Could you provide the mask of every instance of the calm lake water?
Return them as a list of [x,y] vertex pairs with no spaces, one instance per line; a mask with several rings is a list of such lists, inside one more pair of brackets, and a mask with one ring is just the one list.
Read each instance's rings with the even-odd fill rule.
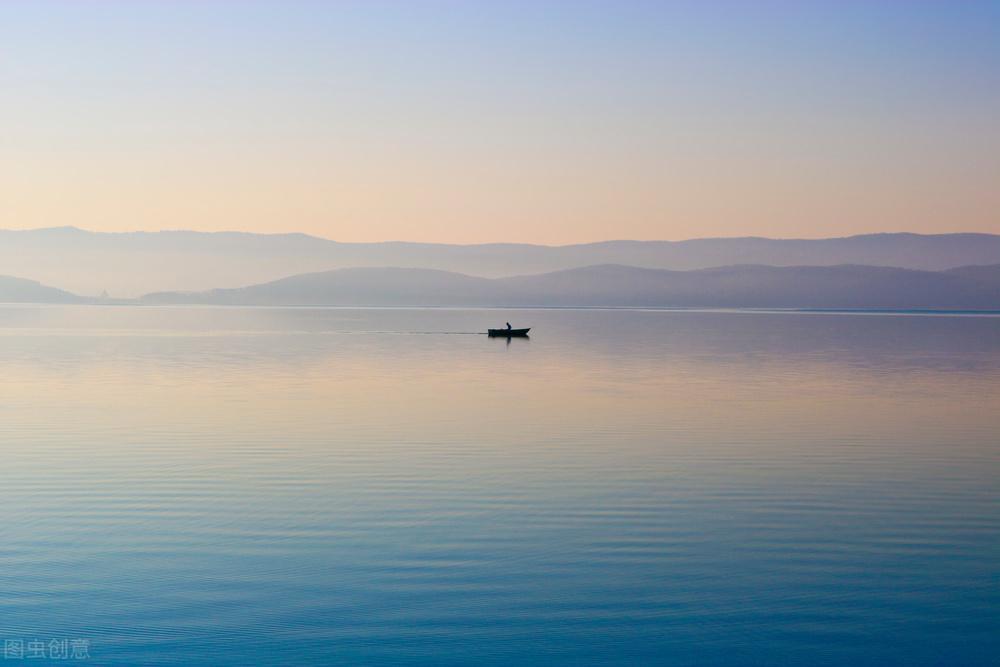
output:
[[[1000,662],[1000,317],[648,311],[159,308],[3,306],[0,314],[0,640],[85,640],[93,664],[774,665],[986,665]],[[506,323],[534,327],[531,339],[506,341],[473,334]]]

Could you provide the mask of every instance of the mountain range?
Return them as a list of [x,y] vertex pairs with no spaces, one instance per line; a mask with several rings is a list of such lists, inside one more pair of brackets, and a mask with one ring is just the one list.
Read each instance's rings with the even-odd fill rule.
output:
[[[511,244],[461,245],[405,243],[350,244],[298,234],[265,235],[242,233],[160,232],[94,233],[70,227],[27,231],[0,231],[0,272],[33,278],[0,277],[0,302],[81,303],[398,306],[695,307],[1000,310],[1000,236],[981,234],[883,234],[814,240],[740,238],[679,241],[618,241],[557,247]],[[107,289],[117,298],[91,296]]]
[[847,309],[899,309],[1000,310],[1000,264],[989,266],[974,266],[939,272],[855,265],[820,267],[783,267],[745,265],[686,271],[639,268],[619,265],[600,265],[533,275],[493,279],[431,269],[357,268],[305,274],[247,287],[192,293],[167,292],[148,295],[141,301],[152,304],[186,304],[340,306],[399,306],[714,307]]
[[987,234],[878,234],[826,239],[717,238],[680,241],[617,241],[561,246],[514,244],[457,245],[396,242],[376,243],[343,243],[301,234],[208,233],[188,231],[99,233],[68,227],[22,231],[0,230],[0,273],[27,277],[83,295],[96,295],[106,291],[116,297],[136,297],[155,291],[200,291],[265,283],[289,276],[343,268],[390,267],[433,269],[489,278],[539,274],[606,264],[681,271],[736,265],[805,266],[869,265],[939,272],[963,266],[1000,264],[1000,236]]

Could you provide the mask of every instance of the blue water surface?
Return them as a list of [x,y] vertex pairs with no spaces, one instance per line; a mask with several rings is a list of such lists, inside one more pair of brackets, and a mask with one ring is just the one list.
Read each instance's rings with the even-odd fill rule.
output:
[[[33,641],[76,640],[93,664],[110,665],[608,665],[1000,665],[1000,317],[673,311],[64,307],[6,306],[0,310],[0,637],[9,651]],[[534,328],[528,340],[491,339],[478,332],[507,323]]]

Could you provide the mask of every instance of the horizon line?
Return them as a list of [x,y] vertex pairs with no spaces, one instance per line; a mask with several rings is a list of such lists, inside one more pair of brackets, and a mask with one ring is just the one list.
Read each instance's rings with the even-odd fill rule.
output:
[[928,233],[903,231],[885,232],[871,232],[838,236],[800,237],[774,237],[753,235],[690,237],[678,239],[640,239],[618,238],[560,244],[552,244],[510,241],[499,241],[475,243],[466,243],[435,241],[411,241],[394,239],[379,241],[341,241],[327,237],[297,231],[281,232],[260,232],[230,229],[226,230],[203,230],[184,228],[150,230],[138,229],[123,231],[102,231],[87,229],[73,225],[61,225],[48,227],[26,228],[0,228],[0,233],[75,232],[93,235],[114,236],[167,234],[236,235],[267,237],[301,237],[344,245],[373,245],[394,244],[467,247],[502,246],[520,246],[554,248],[562,248],[615,243],[665,243],[676,244],[698,241],[754,240],[781,241],[830,241],[882,236],[942,237],[949,236],[979,236],[1000,237],[1000,233],[976,231]]

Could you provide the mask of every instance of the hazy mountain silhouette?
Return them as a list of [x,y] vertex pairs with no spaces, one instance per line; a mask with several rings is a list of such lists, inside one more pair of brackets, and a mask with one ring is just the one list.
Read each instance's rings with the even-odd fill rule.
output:
[[0,276],[0,303],[78,303],[84,301],[80,297],[62,290],[44,285],[38,282],[9,276]]
[[1000,291],[1000,264],[992,265],[968,266],[953,269],[947,272],[950,274],[957,276],[974,283],[984,288]]
[[152,291],[197,290],[262,283],[290,275],[341,268],[395,266],[444,270],[486,277],[498,277],[540,273],[603,264],[684,270],[739,264],[790,266],[859,264],[939,271],[967,265],[1000,263],[1000,236],[981,234],[880,234],[820,240],[782,240],[759,238],[727,238],[680,241],[614,241],[557,247],[519,244],[454,245],[393,242],[381,243],[342,243],[301,234],[206,233],[186,231],[140,232],[114,234],[89,232],[70,227],[25,231],[0,231],[0,270],[10,274],[24,275],[86,295],[96,295],[107,289],[113,296],[135,296]]
[[747,265],[687,271],[675,271],[612,265],[601,265],[534,275],[490,279],[428,269],[358,268],[299,275],[272,282],[235,289],[219,289],[197,293],[158,293],[145,296],[146,303],[192,303],[258,305],[425,306],[541,306],[814,308],[851,309],[1000,309],[1000,291],[995,284],[979,278],[980,273],[996,276],[1000,267],[970,267],[944,272],[852,265],[824,267],[778,267]]
[[143,301],[157,303],[201,303],[257,305],[486,305],[495,303],[503,296],[495,280],[430,269],[370,268],[355,268],[299,275],[259,285],[233,289],[218,289],[196,293],[155,293],[143,297]]

